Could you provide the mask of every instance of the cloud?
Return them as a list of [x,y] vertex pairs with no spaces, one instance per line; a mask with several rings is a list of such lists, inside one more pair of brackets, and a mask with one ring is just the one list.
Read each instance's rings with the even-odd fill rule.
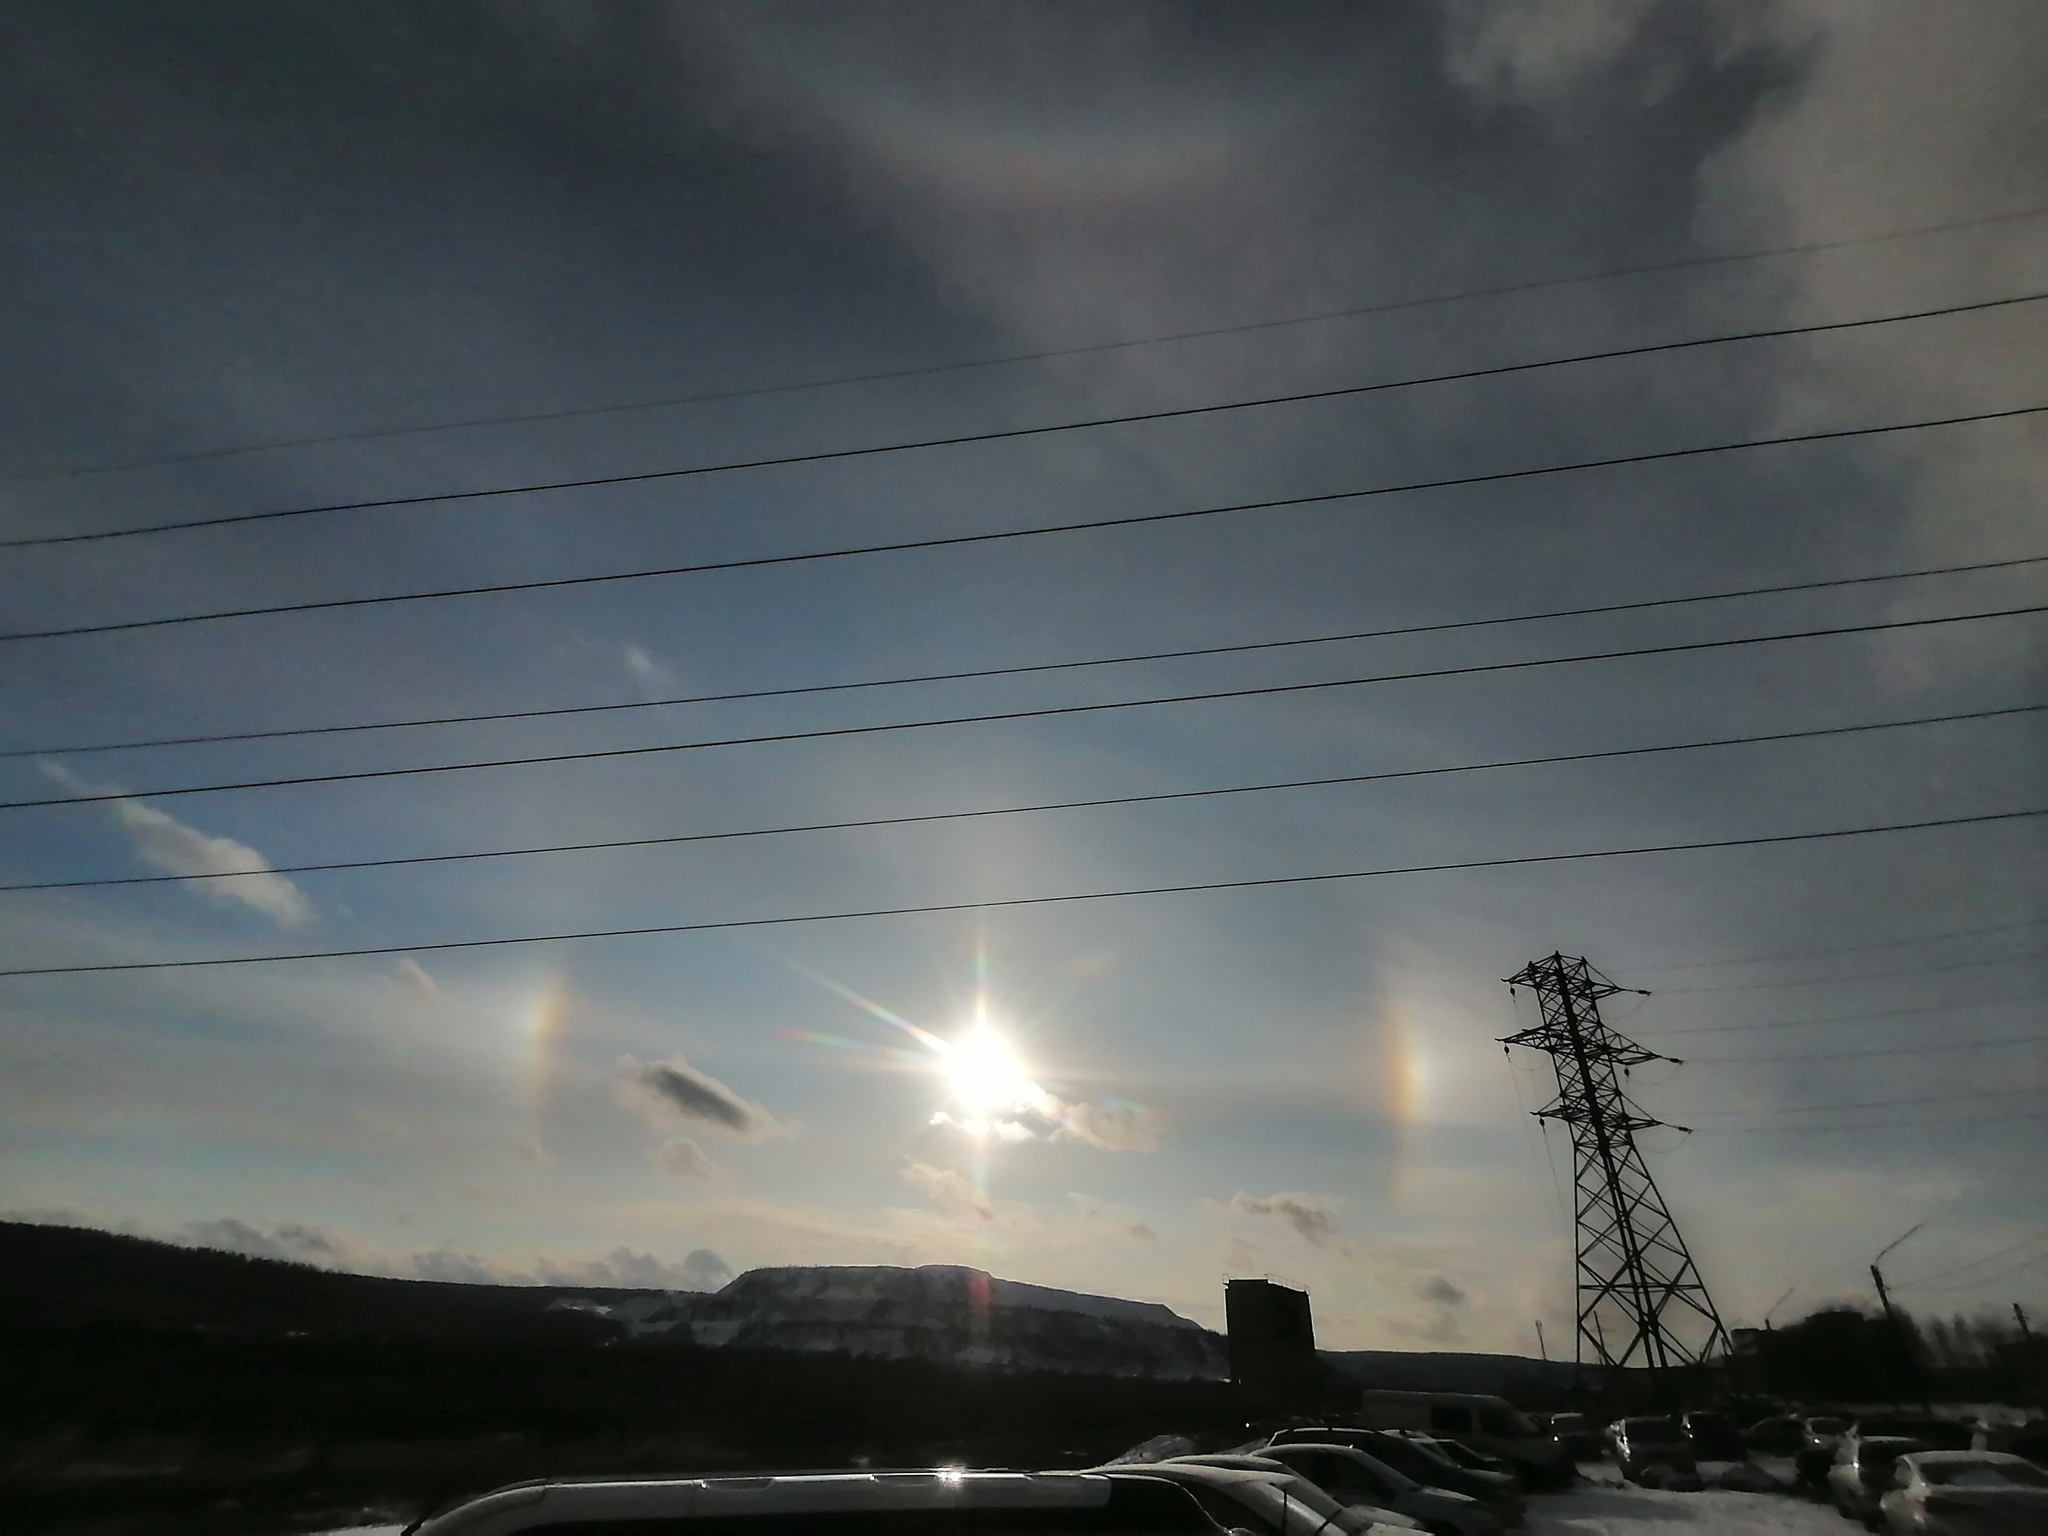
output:
[[1440,1274],[1428,1278],[1418,1286],[1417,1293],[1421,1298],[1447,1306],[1460,1306],[1468,1300],[1466,1292]]
[[1166,1119],[1158,1110],[1127,1101],[1116,1100],[1103,1102],[1083,1102],[1065,1105],[1060,1120],[1059,1136],[1109,1151],[1151,1152],[1157,1149],[1164,1137]]
[[1339,1230],[1336,1218],[1326,1205],[1315,1197],[1298,1193],[1279,1193],[1266,1197],[1254,1197],[1240,1191],[1228,1203],[1228,1209],[1235,1214],[1285,1221],[1304,1240],[1317,1247],[1327,1246]]
[[1240,1238],[1231,1240],[1224,1253],[1224,1263],[1227,1270],[1235,1272],[1243,1272],[1263,1269],[1263,1255],[1256,1245]]
[[400,980],[430,1001],[438,1001],[442,995],[442,990],[438,982],[427,969],[409,955],[398,960],[395,969]]
[[1149,1152],[1156,1150],[1165,1136],[1165,1115],[1150,1107],[1124,1100],[1068,1101],[1033,1084],[1033,1101],[999,1116],[963,1119],[943,1110],[934,1113],[929,1124],[954,1127],[974,1136],[992,1136],[1002,1142],[1047,1141],[1074,1141],[1106,1151]]
[[972,1215],[984,1220],[992,1218],[995,1212],[986,1195],[968,1178],[959,1172],[907,1159],[898,1171],[901,1178],[938,1208],[951,1214]]
[[732,1278],[733,1269],[718,1253],[706,1247],[691,1251],[679,1264],[666,1263],[650,1253],[636,1253],[623,1245],[603,1257],[578,1261],[557,1262],[543,1259],[535,1266],[541,1284],[642,1289],[714,1290]]
[[[314,916],[310,902],[293,882],[272,872],[269,861],[255,849],[234,839],[207,834],[133,798],[123,797],[103,802],[131,839],[144,862],[164,873],[182,877],[187,886],[214,900],[242,904],[286,928],[301,926]],[[85,781],[58,764],[46,762],[41,765],[48,778],[74,793],[106,793],[104,788]]]
[[701,1180],[715,1178],[723,1172],[722,1167],[702,1151],[693,1140],[680,1136],[670,1138],[649,1150],[647,1155],[650,1163],[659,1170],[679,1178]]
[[508,1283],[505,1272],[477,1256],[442,1250],[435,1250],[411,1255],[404,1265],[412,1278],[448,1283],[489,1284]]
[[621,1103],[660,1128],[676,1120],[711,1126],[741,1139],[754,1140],[787,1132],[767,1110],[690,1064],[679,1054],[661,1060],[647,1061],[622,1057],[617,1088]]
[[222,1218],[189,1224],[179,1236],[186,1245],[270,1259],[333,1267],[341,1264],[349,1255],[349,1249],[341,1240],[319,1228],[299,1223],[280,1223],[265,1230],[237,1218]]
[[1138,1241],[1149,1243],[1159,1241],[1159,1234],[1155,1228],[1143,1221],[1133,1221],[1126,1224],[1123,1229],[1127,1235]]

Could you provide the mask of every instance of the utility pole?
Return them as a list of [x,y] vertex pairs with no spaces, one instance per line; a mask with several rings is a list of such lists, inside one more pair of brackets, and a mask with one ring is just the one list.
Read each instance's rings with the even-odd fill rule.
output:
[[[1539,1344],[1539,1353],[1545,1365],[1549,1364],[1543,1325],[1541,1319],[1535,1319],[1535,1329]],[[2023,1332],[2025,1325],[2022,1318],[2022,1326]],[[2018,1307],[2015,1303],[2015,1311],[2018,1312]]]
[[2022,1339],[2030,1341],[2032,1337],[2028,1316],[2019,1302],[2013,1302],[2012,1308]]
[[[1666,1123],[1641,1114],[1627,1099],[1620,1080],[1634,1064],[1673,1059],[1645,1049],[1607,1027],[1599,1015],[1598,1000],[1623,990],[1580,958],[1554,953],[1506,979],[1511,988],[1527,986],[1537,994],[1541,1024],[1502,1039],[1503,1046],[1525,1045],[1551,1056],[1558,1087],[1557,1099],[1535,1114],[1569,1126],[1575,1153],[1575,1226],[1577,1261],[1577,1359],[1583,1367],[1588,1350],[1610,1372],[1637,1365],[1652,1370],[1660,1399],[1675,1409],[1678,1390],[1671,1373],[1730,1351],[1728,1335],[1676,1225],[1635,1143],[1635,1132]],[[1608,1346],[1601,1318],[1604,1310],[1630,1325],[1618,1354]]]
[[1880,1250],[1870,1266],[1870,1271],[1885,1318],[1890,1327],[1890,1333],[1908,1380],[1901,1385],[1909,1384],[1911,1377],[1918,1374],[1918,1363],[1913,1356],[1911,1338],[1892,1303],[1880,1266],[1884,1258],[1924,1227],[1923,1222],[1916,1224]]

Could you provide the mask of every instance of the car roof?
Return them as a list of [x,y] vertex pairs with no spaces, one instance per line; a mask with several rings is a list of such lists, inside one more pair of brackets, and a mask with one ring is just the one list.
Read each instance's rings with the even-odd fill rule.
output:
[[2015,1464],[2034,1465],[2026,1458],[2012,1453],[1984,1450],[1937,1450],[1909,1453],[1901,1459],[1921,1465],[1990,1464],[2008,1465]]
[[1206,1463],[1170,1460],[1165,1462],[1121,1465],[1100,1469],[1138,1475],[1185,1475],[1189,1480],[1221,1484],[1260,1484],[1272,1486],[1284,1485],[1294,1474],[1289,1470],[1272,1470],[1225,1467]]
[[1280,1460],[1251,1453],[1214,1453],[1210,1454],[1196,1454],[1167,1458],[1164,1464],[1210,1466],[1226,1470],[1259,1471],[1274,1475],[1298,1476]]
[[1071,1508],[1100,1508],[1110,1503],[1113,1479],[1102,1473],[973,1472],[949,1468],[911,1471],[684,1478],[623,1478],[538,1481],[499,1489],[432,1516],[416,1528],[421,1536],[442,1536],[499,1511],[540,1503],[549,1504],[548,1518],[584,1519],[799,1514],[868,1510]]

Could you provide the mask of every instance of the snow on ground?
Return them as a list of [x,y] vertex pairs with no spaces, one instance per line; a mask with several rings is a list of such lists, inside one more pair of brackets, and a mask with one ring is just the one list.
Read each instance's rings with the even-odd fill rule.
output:
[[1712,1489],[1695,1493],[1601,1485],[1531,1499],[1525,1536],[1695,1536],[1842,1536],[1844,1526],[1831,1507],[1781,1495],[1741,1493]]

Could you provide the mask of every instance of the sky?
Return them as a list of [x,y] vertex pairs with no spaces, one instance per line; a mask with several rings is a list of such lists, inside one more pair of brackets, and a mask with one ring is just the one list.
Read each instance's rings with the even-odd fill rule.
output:
[[[950,681],[909,678],[1382,631],[2048,556],[2048,426],[2030,414],[1505,479],[1510,471],[2048,406],[2048,336],[2035,303],[1140,422],[848,456],[842,453],[2028,297],[2048,273],[2048,14],[2035,4],[1529,0],[1408,4],[355,5],[219,3],[9,6],[3,32],[0,539],[28,541],[346,503],[399,505],[0,549],[4,633],[727,562],[1298,499],[1291,506],[715,571],[0,642],[0,799],[0,864],[0,933],[0,971],[375,949],[279,963],[0,976],[0,1211],[405,1275],[709,1287],[762,1264],[966,1263],[1035,1283],[1159,1301],[1218,1326],[1224,1278],[1262,1273],[1308,1287],[1326,1346],[1534,1351],[1572,1337],[1569,1142],[1530,1118],[1554,1090],[1545,1059],[1497,1043],[1535,1017],[1500,979],[1558,950],[1615,978],[1607,1020],[1668,1057],[1631,1074],[1648,1160],[1731,1327],[1869,1294],[1877,1251],[1902,1303],[1938,1314],[2048,1305],[2048,842],[2047,799],[2043,617],[2048,591],[2047,564],[1407,635]],[[1866,726],[1834,735],[1089,808],[307,873],[290,866],[680,837],[1329,779]],[[852,734],[240,789],[206,786],[825,731]],[[1453,674],[891,731],[860,727],[1489,666]],[[87,752],[63,749],[597,705],[648,708]],[[1488,867],[1005,907],[974,903],[1448,864]],[[921,907],[954,910],[475,947],[475,941]],[[1871,624],[1856,633],[1501,670],[1496,664]],[[1498,861],[1726,841],[1740,846],[1536,863]],[[888,685],[677,705],[664,699],[883,682]]]

